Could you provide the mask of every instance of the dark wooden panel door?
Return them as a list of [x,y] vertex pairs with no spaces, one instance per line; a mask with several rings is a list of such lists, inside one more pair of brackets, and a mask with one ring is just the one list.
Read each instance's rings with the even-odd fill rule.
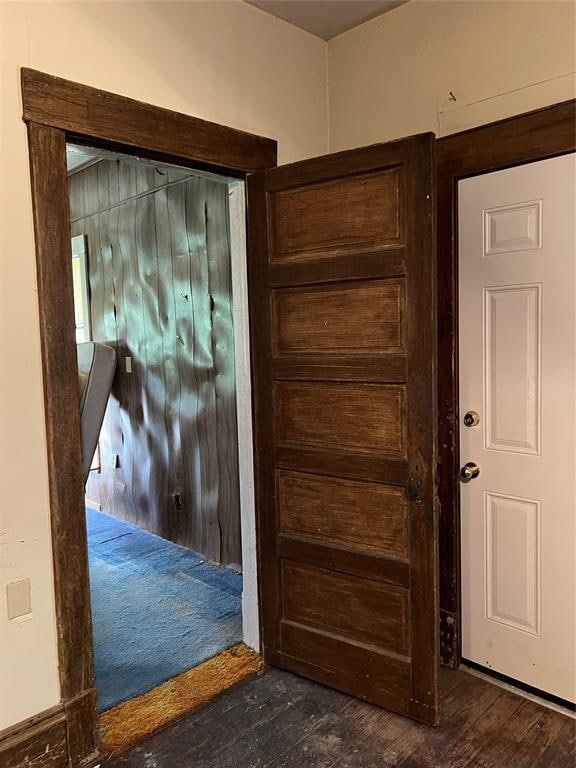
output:
[[433,134],[299,162],[248,177],[250,299],[251,303],[260,583],[264,654],[265,661],[425,722],[438,722],[438,637],[435,380],[436,376],[434,189]]

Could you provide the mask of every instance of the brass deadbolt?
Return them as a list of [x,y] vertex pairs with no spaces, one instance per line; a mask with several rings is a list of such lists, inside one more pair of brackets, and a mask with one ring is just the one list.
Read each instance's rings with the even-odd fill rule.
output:
[[480,420],[479,414],[475,411],[472,410],[467,412],[464,416],[463,420],[465,426],[469,427],[473,427],[479,425]]

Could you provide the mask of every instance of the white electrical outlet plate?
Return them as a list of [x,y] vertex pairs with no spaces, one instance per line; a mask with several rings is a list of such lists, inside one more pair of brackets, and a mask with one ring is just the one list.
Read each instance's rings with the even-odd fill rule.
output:
[[31,590],[30,579],[26,578],[15,582],[8,583],[6,586],[7,610],[7,615],[9,620],[16,619],[27,615],[32,612],[31,601]]

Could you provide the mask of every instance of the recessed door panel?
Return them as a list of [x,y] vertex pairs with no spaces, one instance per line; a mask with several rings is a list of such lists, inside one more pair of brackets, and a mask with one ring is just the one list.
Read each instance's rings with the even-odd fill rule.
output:
[[485,377],[486,449],[538,454],[540,445],[541,394],[541,377],[540,364],[542,284],[488,287],[484,289],[484,306],[485,329],[484,335]]
[[342,479],[299,472],[280,470],[277,474],[277,490],[280,515],[280,531],[285,534],[348,547],[364,549],[401,558],[407,557],[407,503],[403,490],[395,486],[384,484]]
[[387,170],[328,180],[320,183],[302,184],[290,189],[276,191],[271,194],[271,228],[272,232],[270,256],[272,263],[296,259],[314,259],[320,254],[327,255],[335,251],[352,253],[397,245],[401,242],[403,213],[401,196],[402,168]]
[[540,556],[540,505],[538,501],[487,492],[485,496],[486,586],[486,618],[538,636],[539,626],[540,582],[539,578]]
[[274,349],[275,353],[352,352],[397,352],[403,350],[405,333],[405,281],[401,279],[387,279],[361,283],[341,283],[322,286],[277,289],[272,292],[274,324]]
[[357,383],[351,383],[280,381],[275,384],[274,391],[277,440],[282,444],[325,447],[367,453],[375,450],[390,456],[405,456],[405,392],[404,387]]
[[531,250],[542,247],[542,200],[530,202],[508,205],[484,211],[484,255],[489,256],[526,250]]
[[408,591],[404,588],[378,581],[290,562],[283,560],[282,567],[283,598],[283,620],[327,631],[339,636],[378,646],[385,650],[405,655],[408,650]]

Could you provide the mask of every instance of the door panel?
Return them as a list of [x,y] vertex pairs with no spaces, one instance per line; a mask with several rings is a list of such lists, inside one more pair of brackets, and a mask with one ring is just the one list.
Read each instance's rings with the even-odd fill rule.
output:
[[539,454],[539,442],[541,373],[540,369],[541,325],[541,284],[531,284],[489,287],[484,288],[485,346],[485,395],[487,420],[484,446],[488,449]]
[[403,387],[378,384],[281,381],[275,384],[276,428],[279,441],[287,445],[301,445],[353,450],[360,453],[370,453],[376,450],[385,455],[403,456],[405,452],[405,423],[404,412],[405,392]]
[[480,475],[461,487],[463,656],[468,659],[566,700],[575,701],[576,593],[576,508],[575,310],[575,260],[576,158],[569,155],[464,180],[459,184],[460,359],[460,415],[472,409],[480,415],[478,425],[460,428],[461,461],[478,463]]
[[[337,351],[358,353],[400,351],[404,347],[405,283],[403,279],[372,280],[362,285],[345,283],[323,286],[277,289],[272,292],[273,310],[274,349],[275,353]],[[358,326],[362,327],[363,333],[358,335]],[[355,318],[355,323],[348,322],[351,316]]]
[[[304,625],[337,634],[405,655],[408,649],[407,602],[408,594],[406,589],[379,581],[290,562],[284,559],[282,567],[283,600],[284,612],[283,621]],[[382,610],[384,604],[389,610]]]
[[486,556],[486,619],[539,635],[539,553],[540,501],[526,499],[487,492],[485,496]]
[[404,492],[398,487],[281,470],[277,474],[277,495],[280,514],[280,531],[285,534],[310,538],[323,542],[370,550],[391,556],[405,558],[407,554],[407,504]]
[[253,367],[260,578],[264,657],[274,664],[427,722],[438,722],[437,516],[435,490],[435,322],[433,135],[427,135],[307,161],[250,176],[248,182],[251,300]]
[[[272,199],[272,247],[269,255],[272,262],[294,259],[311,260],[321,255],[332,256],[334,251],[355,253],[360,250],[377,249],[399,243],[402,235],[401,194],[400,188],[402,180],[401,169],[397,169],[364,175],[356,175],[274,192]],[[362,216],[357,215],[358,210],[362,210]]]

